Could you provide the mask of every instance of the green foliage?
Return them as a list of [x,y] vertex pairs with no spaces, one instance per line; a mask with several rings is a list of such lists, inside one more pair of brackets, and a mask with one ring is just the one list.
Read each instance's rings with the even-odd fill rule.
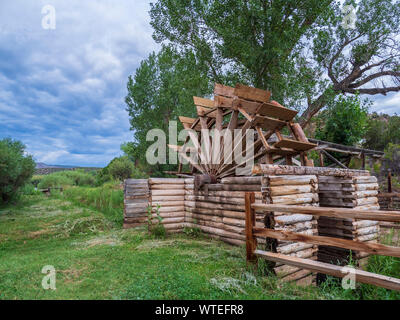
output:
[[364,136],[367,129],[368,110],[369,104],[367,101],[361,101],[358,95],[346,97],[341,95],[318,116],[317,121],[316,138],[321,140],[328,141],[345,145],[352,146],[359,144]]
[[31,179],[31,184],[36,187],[38,186],[38,185],[41,181],[43,179],[44,175],[33,175],[33,177]]
[[122,157],[117,157],[110,161],[110,162],[106,167],[101,170],[97,172],[95,179],[96,179],[96,185],[99,186],[107,182],[114,180],[122,181],[129,178],[139,179],[148,177],[143,171],[138,168],[134,166],[133,162],[129,158],[129,156],[120,156]]
[[43,177],[38,185],[39,190],[40,189],[46,189],[52,187],[61,187],[65,188],[67,186],[72,186],[74,183],[72,179],[68,177],[57,172],[57,173],[50,174]]
[[111,183],[107,183],[102,186],[94,188],[86,187],[74,187],[64,190],[62,197],[65,199],[72,201],[76,203],[85,205],[89,207],[97,210],[103,213],[108,220],[119,226],[122,226],[123,220],[123,210],[124,206],[123,195],[123,190],[119,189],[119,184]]
[[75,170],[71,171],[65,171],[59,172],[59,176],[60,175],[70,178],[73,182],[73,185],[78,186],[90,186],[94,185],[95,179],[93,175],[91,173],[85,172],[82,170]]
[[368,129],[365,138],[364,147],[375,150],[383,151],[388,147],[389,143],[400,144],[400,116],[396,115],[390,116],[385,114],[381,115],[374,113],[369,117],[368,124]]
[[35,163],[30,155],[25,155],[25,146],[19,141],[13,140],[9,138],[0,140],[0,201],[6,203],[13,199],[17,195],[18,189],[25,185],[33,175],[35,167]]
[[35,189],[35,187],[34,185],[30,183],[26,183],[25,185],[20,188],[19,193],[23,195],[39,195],[41,192],[39,190]]
[[[168,136],[169,121],[177,121],[179,115],[196,116],[196,111],[193,105],[193,96],[203,96],[212,92],[212,84],[207,77],[207,67],[205,62],[198,62],[195,55],[189,50],[185,50],[178,52],[170,47],[164,46],[158,54],[152,53],[146,60],[142,61],[134,76],[129,78],[127,86],[128,94],[125,100],[135,141],[122,146],[123,150],[142,167],[154,176],[163,174],[165,170],[176,170],[176,165],[155,165],[150,167],[146,160],[146,151],[153,141],[146,141],[146,137],[149,130],[157,128],[163,130]],[[178,122],[178,132],[183,126]],[[177,142],[168,142],[174,144]]]
[[298,1],[278,1],[268,2],[261,0],[240,1],[234,0],[207,1],[197,0],[173,1],[167,0],[159,0],[152,5],[150,10],[151,24],[154,29],[153,36],[158,43],[171,43],[182,50],[190,48],[195,54],[198,61],[206,63],[208,68],[207,73],[213,81],[234,85],[238,81],[251,84],[257,87],[272,90],[275,98],[281,101],[284,97],[294,95],[302,90],[296,90],[300,84],[309,84],[310,73],[305,72],[304,68],[297,68],[293,61],[300,55],[303,46],[300,42],[301,37],[306,36],[311,27],[321,22],[317,19],[324,15],[332,1],[328,0],[320,1],[314,0],[303,2],[300,7]]
[[67,170],[65,171],[61,171],[57,172],[47,175],[43,176],[39,179],[35,178],[35,182],[39,180],[40,182],[36,185],[40,189],[45,189],[51,187],[55,187],[78,186],[89,186],[94,185],[95,181],[95,177],[91,174],[83,171],[77,170]]
[[135,170],[133,163],[127,158],[129,157],[120,157],[112,160],[108,166],[108,172],[111,176],[113,178],[116,180],[123,181],[126,179],[130,178],[133,176],[134,168]]
[[161,206],[158,203],[156,208],[155,209],[155,213],[156,215],[155,219],[156,221],[154,223],[153,210],[152,206],[148,206],[147,209],[147,227],[148,233],[152,235],[157,238],[165,238],[166,234],[166,231],[164,226],[162,223],[163,219],[160,214],[160,210],[159,210]]
[[197,227],[184,227],[183,229],[183,233],[187,236],[189,237],[196,238],[200,237],[202,234],[201,229]]
[[400,144],[390,143],[389,143],[385,150],[385,158],[399,163],[400,161]]
[[[385,0],[337,1],[327,0],[321,1],[315,0],[299,2],[294,0],[267,1],[261,0],[221,0],[217,1],[195,0],[159,0],[151,4],[150,16],[154,39],[159,43],[171,45],[179,52],[192,51],[199,63],[204,64],[206,68],[204,72],[212,81],[233,85],[239,81],[272,91],[274,99],[289,106],[300,108],[307,104],[307,108],[303,115],[303,119],[311,118],[337,95],[344,92],[354,95],[359,89],[361,94],[373,94],[398,91],[398,87],[389,83],[381,85],[384,80],[392,78],[397,85],[400,63],[399,46],[393,46],[400,31],[400,7],[398,1]],[[342,10],[344,5],[353,5],[356,9],[356,20],[354,28],[343,28],[347,13]],[[153,91],[149,90],[146,94],[154,95]]]

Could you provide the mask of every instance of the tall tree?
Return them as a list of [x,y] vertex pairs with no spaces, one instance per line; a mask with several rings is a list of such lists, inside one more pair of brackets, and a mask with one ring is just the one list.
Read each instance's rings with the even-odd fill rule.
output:
[[357,8],[354,29],[351,22],[347,25],[342,24],[353,15],[343,11],[339,2],[328,0],[312,0],[308,1],[288,0],[159,0],[151,6],[150,14],[156,42],[169,43],[181,50],[192,49],[198,60],[207,65],[207,74],[214,81],[230,84],[240,81],[272,91],[275,99],[294,107],[307,106],[301,117],[301,123],[304,127],[315,114],[341,93],[382,94],[400,90],[399,81],[399,47],[398,40],[400,12],[399,1],[377,0],[346,1],[345,5],[352,5]]
[[[154,39],[158,42],[169,42],[181,49],[192,49],[198,59],[205,62],[208,67],[208,75],[213,81],[233,84],[237,81],[246,82],[257,87],[272,90],[275,99],[282,99],[295,93],[297,86],[305,76],[295,68],[294,59],[301,51],[302,45],[300,41],[326,10],[326,6],[330,4],[333,0],[311,0],[307,1],[289,0],[277,0],[273,1],[257,0],[159,0],[150,7],[151,24],[154,29]],[[288,82],[297,82],[293,85],[288,85]]]
[[[169,120],[178,120],[179,115],[195,116],[196,110],[193,104],[193,96],[202,96],[212,91],[212,84],[206,76],[206,68],[203,63],[198,63],[193,53],[189,50],[178,53],[170,47],[164,46],[159,53],[152,53],[147,59],[143,61],[133,77],[129,77],[127,86],[128,94],[125,98],[130,119],[131,129],[134,133],[134,141],[124,146],[124,151],[128,150],[131,156],[143,166],[147,165],[145,157],[146,151],[153,142],[146,142],[147,131],[156,128],[168,133]],[[152,168],[157,171],[170,170],[170,166],[157,165]]]
[[[302,116],[301,122],[303,126],[336,95],[342,93],[374,95],[400,91],[400,46],[399,42],[400,20],[400,2],[387,0],[362,0],[357,4],[353,1],[345,1],[346,6],[353,5],[357,10],[351,18],[351,12],[342,12],[342,7],[337,4],[332,5],[332,14],[324,27],[315,29],[312,50],[312,54],[304,59],[309,65],[315,65],[310,69],[317,73],[325,73],[328,77],[320,81],[318,85],[319,89],[307,96],[308,105]],[[347,18],[354,19],[353,23],[345,24]]]

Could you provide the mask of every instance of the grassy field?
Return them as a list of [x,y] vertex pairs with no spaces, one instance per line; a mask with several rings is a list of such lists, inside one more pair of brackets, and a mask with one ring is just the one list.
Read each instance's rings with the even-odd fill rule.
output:
[[[397,293],[369,286],[363,286],[356,290],[344,290],[336,285],[319,288],[310,287],[303,288],[290,284],[282,284],[273,276],[267,276],[260,270],[254,272],[246,267],[244,249],[235,247],[203,237],[191,238],[184,235],[169,236],[164,239],[154,239],[141,229],[121,230],[120,225],[113,215],[111,217],[90,207],[58,197],[50,198],[36,195],[23,197],[17,206],[0,207],[0,299],[7,299],[361,299],[400,299]],[[44,290],[41,284],[44,275],[41,271],[44,265],[53,265],[56,270],[56,290]],[[398,274],[398,261],[379,259],[371,266]]]

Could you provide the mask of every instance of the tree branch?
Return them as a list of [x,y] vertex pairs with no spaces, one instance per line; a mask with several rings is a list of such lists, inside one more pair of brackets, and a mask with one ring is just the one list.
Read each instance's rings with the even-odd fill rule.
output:
[[379,72],[368,76],[364,79],[362,80],[349,85],[348,88],[357,88],[377,78],[384,76],[389,76],[400,77],[400,72],[390,71],[391,70],[387,70],[385,71]]

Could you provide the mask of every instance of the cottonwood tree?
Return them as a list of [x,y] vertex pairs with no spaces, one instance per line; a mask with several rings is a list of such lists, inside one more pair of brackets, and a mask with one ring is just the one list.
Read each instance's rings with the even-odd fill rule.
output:
[[[234,84],[239,81],[253,85],[257,87],[272,90],[275,99],[282,99],[286,96],[295,95],[298,84],[307,77],[297,70],[294,63],[296,56],[300,54],[302,47],[300,39],[305,36],[312,26],[319,23],[320,18],[324,13],[331,0],[311,0],[307,1],[289,0],[279,0],[275,1],[255,0],[159,0],[152,5],[150,11],[151,23],[154,30],[153,38],[160,43],[170,43],[180,50],[191,49],[195,54],[197,59],[204,62],[208,68],[207,75],[213,81],[229,84]],[[287,85],[295,81],[295,85]]]
[[[212,90],[211,83],[206,76],[206,68],[203,63],[198,63],[193,53],[189,50],[178,53],[170,47],[164,46],[159,53],[152,53],[146,60],[142,61],[134,76],[130,76],[127,85],[128,93],[125,100],[132,130],[134,135],[134,142],[124,145],[123,149],[128,152],[130,156],[144,166],[146,165],[145,153],[147,149],[153,142],[146,141],[146,136],[149,130],[156,128],[168,133],[169,120],[178,120],[179,115],[196,116],[196,110],[193,104],[193,96],[203,96]],[[160,171],[173,169],[168,166],[153,166],[153,170]],[[179,129],[182,124],[178,123]]]
[[362,0],[357,3],[349,1],[344,5],[352,4],[357,9],[354,29],[344,27],[343,22],[349,14],[341,11],[342,5],[338,2],[326,0],[312,0],[308,1],[290,0],[159,0],[151,5],[150,16],[154,32],[153,37],[158,42],[171,44],[179,50],[191,49],[198,60],[207,66],[207,75],[213,81],[231,84],[239,81],[272,91],[275,99],[284,102],[287,106],[296,107],[307,106],[301,116],[301,123],[304,127],[313,116],[339,93],[384,94],[399,90],[399,47],[398,43],[399,23],[399,1],[382,0]]
[[327,78],[318,82],[319,88],[314,93],[310,92],[307,97],[307,107],[301,118],[301,123],[304,127],[314,115],[320,110],[336,95],[341,93],[374,95],[400,91],[400,2],[387,0],[362,0],[357,5],[353,2],[348,1],[344,4],[357,7],[354,29],[343,26],[343,20],[345,13],[341,13],[341,7],[337,4],[331,6],[332,13],[325,26],[313,31],[315,37],[313,39],[312,54],[303,60],[317,67],[309,67],[317,74],[326,74]]

